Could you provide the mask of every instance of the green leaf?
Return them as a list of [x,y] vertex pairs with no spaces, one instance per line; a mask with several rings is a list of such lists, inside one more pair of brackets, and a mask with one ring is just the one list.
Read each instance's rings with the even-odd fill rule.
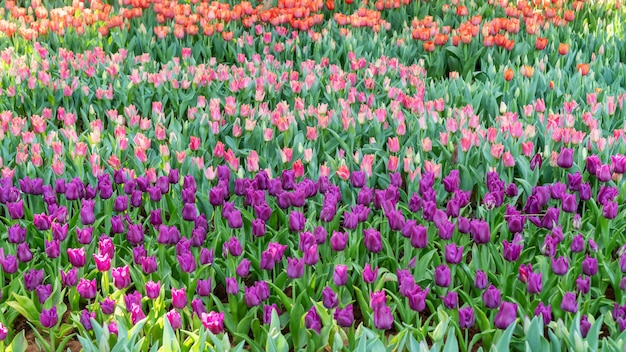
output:
[[28,342],[26,339],[24,330],[23,329],[20,333],[15,336],[14,336],[13,340],[9,346],[7,348],[7,352],[25,352],[28,346]]
[[458,347],[459,347],[457,338],[456,337],[455,331],[454,327],[450,327],[444,347],[443,352],[458,352]]
[[[500,337],[495,346],[495,351],[500,352],[509,351],[510,344],[514,329],[515,329],[516,325],[515,323],[512,323],[504,332]],[[494,347],[492,347],[492,350],[494,350]]]

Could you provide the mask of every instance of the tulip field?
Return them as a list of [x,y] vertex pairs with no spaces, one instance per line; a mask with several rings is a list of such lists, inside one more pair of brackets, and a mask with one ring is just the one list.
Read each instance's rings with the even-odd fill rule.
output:
[[281,351],[626,351],[626,119],[626,10],[619,0],[243,0],[5,0],[0,19],[0,351]]

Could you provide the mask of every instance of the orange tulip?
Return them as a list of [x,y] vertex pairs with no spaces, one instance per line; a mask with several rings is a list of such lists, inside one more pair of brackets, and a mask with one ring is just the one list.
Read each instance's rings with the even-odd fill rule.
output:
[[507,68],[504,72],[504,78],[506,81],[510,81],[512,80],[514,76],[514,72],[513,69],[509,68]]
[[558,51],[560,55],[566,55],[568,53],[569,49],[569,44],[564,43],[560,43],[559,46]]
[[577,70],[580,72],[582,76],[586,76],[589,73],[590,67],[588,63],[582,63],[577,65]]
[[530,78],[534,73],[534,68],[530,66],[526,65],[524,65],[521,71],[523,76]]
[[435,49],[435,45],[433,41],[427,41],[423,42],[424,51],[429,52],[433,52]]
[[535,48],[538,50],[544,50],[546,47],[548,43],[548,42],[547,38],[537,37],[535,45]]

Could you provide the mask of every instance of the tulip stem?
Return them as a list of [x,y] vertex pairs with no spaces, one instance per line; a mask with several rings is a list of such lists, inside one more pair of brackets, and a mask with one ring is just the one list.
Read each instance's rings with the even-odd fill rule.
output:
[[49,343],[50,349],[50,351],[54,351],[56,350],[55,339],[55,335],[53,330],[55,329],[51,328],[49,330],[50,345]]

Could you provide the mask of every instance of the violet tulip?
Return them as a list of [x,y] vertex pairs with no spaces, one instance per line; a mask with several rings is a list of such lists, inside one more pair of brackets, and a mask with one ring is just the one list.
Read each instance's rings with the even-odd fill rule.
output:
[[410,309],[418,312],[422,312],[426,307],[426,299],[429,292],[429,288],[422,290],[419,285],[414,284],[412,290],[408,292],[407,296],[409,304]]
[[376,267],[373,271],[369,263],[366,263],[364,268],[362,272],[362,278],[364,282],[369,283],[373,283],[376,279],[378,275],[378,267]]
[[494,324],[496,328],[504,330],[508,328],[512,323],[514,323],[517,317],[517,309],[518,307],[516,303],[512,303],[504,301],[501,305],[499,310],[494,320]]
[[451,278],[450,269],[449,267],[443,264],[437,267],[434,272],[434,276],[435,284],[438,286],[442,287],[446,287],[450,286],[451,282]]
[[353,308],[352,304],[348,304],[347,306],[342,309],[343,308],[337,308],[334,313],[334,318],[337,322],[337,324],[341,327],[349,327],[353,325],[354,319]]
[[556,259],[554,257],[552,258],[551,259],[552,269],[553,273],[560,276],[566,274],[569,268],[569,262],[568,258],[562,256]]
[[346,232],[342,232],[334,231],[332,235],[330,240],[331,248],[334,251],[343,251],[346,247],[346,245],[348,241],[348,233]]
[[287,260],[287,277],[291,279],[296,279],[302,277],[304,273],[304,263],[303,259],[294,258],[288,257]]
[[541,293],[542,289],[542,274],[539,272],[535,273],[531,273],[529,276],[527,284],[527,289],[528,293],[533,294],[537,294]]
[[583,294],[587,294],[589,292],[590,288],[590,277],[583,277],[581,274],[576,280],[575,282],[577,291]]
[[179,313],[174,309],[173,309],[166,313],[166,317],[172,328],[174,330],[180,329],[182,326],[182,319]]
[[462,246],[457,246],[455,242],[445,246],[445,259],[448,264],[456,264],[460,263],[463,257],[463,253],[464,247]]
[[94,206],[95,208],[95,201],[91,200],[88,200],[84,199],[81,206],[80,215],[81,223],[84,225],[90,225],[94,223],[95,221]]
[[322,326],[321,318],[319,316],[315,307],[314,305],[306,314],[304,319],[306,328],[311,329],[315,331],[319,334],[320,334]]
[[224,330],[224,312],[216,313],[212,311],[211,312],[202,314],[201,319],[203,326],[213,334],[221,334]]
[[79,247],[81,248],[68,248],[67,251],[69,261],[72,266],[77,267],[84,267],[86,263],[85,248],[83,247]]
[[461,308],[458,310],[459,318],[459,327],[462,329],[468,329],[474,326],[475,322],[475,318],[474,309],[470,306],[466,306],[468,307]]
[[500,306],[501,300],[501,293],[499,289],[492,285],[491,284],[487,290],[483,292],[482,297],[485,307],[492,309],[494,309]]
[[72,287],[78,284],[78,272],[77,267],[73,267],[73,268],[66,272],[62,271],[64,270],[60,270],[61,280],[63,288],[64,287]]
[[572,167],[573,163],[573,156],[574,150],[570,148],[563,148],[558,156],[557,161],[557,165],[562,168],[567,168],[565,169]]
[[127,287],[131,284],[130,269],[127,265],[122,267],[112,268],[112,274],[114,286],[118,289],[123,289]]
[[592,258],[587,255],[585,259],[582,262],[582,270],[585,275],[592,276],[596,274],[598,270],[598,262],[596,258]]
[[337,293],[334,292],[331,288],[327,286],[323,289],[322,294],[322,302],[325,308],[330,309],[335,308],[337,307],[339,303],[339,299]]
[[486,273],[481,270],[478,270],[475,277],[474,284],[474,285],[477,289],[481,290],[487,287],[488,281]]
[[385,306],[381,307],[374,311],[374,324],[377,329],[384,330],[390,330],[393,325],[393,316],[389,307],[385,305]]
[[576,294],[572,292],[566,292],[563,297],[561,304],[561,309],[567,312],[574,313],[576,313],[578,309],[578,304],[576,296]]
[[491,236],[489,225],[486,221],[482,220],[472,220],[470,224],[470,233],[473,240],[478,244],[484,244],[490,242]]
[[182,309],[187,306],[187,299],[186,290],[184,287],[180,289],[172,288],[171,289],[172,300],[171,303],[173,307],[178,309]]
[[457,308],[458,304],[458,293],[453,291],[451,291],[446,294],[446,296],[441,297],[442,300],[445,307],[449,309],[453,309]]
[[88,300],[95,298],[97,293],[97,289],[96,280],[94,279],[90,281],[86,279],[82,278],[81,277],[80,281],[77,286],[77,290],[81,297],[82,297]]
[[343,286],[347,284],[348,278],[348,269],[346,265],[339,264],[335,266],[335,268],[333,278],[335,285],[339,286]]
[[149,281],[145,284],[146,296],[150,299],[155,299],[159,297],[161,288],[160,281],[157,282]]
[[372,228],[368,228],[363,230],[364,238],[364,244],[367,250],[374,253],[379,253],[382,249],[382,241],[380,233],[376,230]]
[[40,315],[40,322],[43,327],[48,328],[52,328],[57,325],[59,319],[56,306],[51,307],[53,308],[47,309],[43,309],[41,314]]
[[32,269],[24,275],[24,280],[25,288],[29,291],[34,291],[38,285],[42,283],[44,275],[44,271],[40,270]]
[[231,295],[235,295],[238,294],[239,290],[239,286],[236,278],[234,277],[226,277],[225,280],[226,286],[226,290],[227,294]]
[[543,323],[545,325],[547,325],[551,320],[552,322],[551,306],[550,305],[546,305],[542,302],[541,301],[535,310],[533,315],[542,317]]

